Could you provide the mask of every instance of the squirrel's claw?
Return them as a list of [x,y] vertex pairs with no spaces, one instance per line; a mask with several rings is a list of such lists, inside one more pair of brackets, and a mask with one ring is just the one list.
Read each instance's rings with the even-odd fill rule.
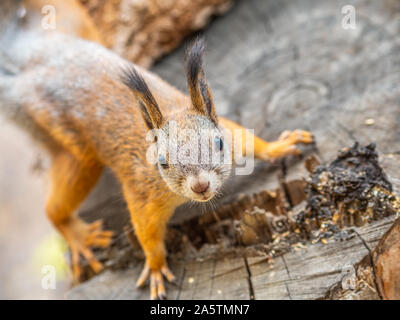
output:
[[74,250],[71,246],[72,258],[73,280],[74,283],[77,284],[81,281],[81,276],[83,272],[83,268],[81,267],[80,258],[80,254],[82,254],[87,261],[89,265],[95,273],[99,272],[103,269],[103,265],[95,258],[93,252],[88,248],[82,246],[82,247],[78,248],[74,248]]
[[161,269],[161,273],[166,277],[169,282],[174,283],[176,281],[176,277],[174,275],[169,269],[167,266],[163,266]]
[[152,271],[150,277],[150,299],[153,300],[159,299],[162,300],[166,299],[166,291],[164,285],[163,277],[160,271]]
[[163,275],[166,277],[169,282],[175,282],[175,277],[165,264],[160,270],[151,270],[147,264],[146,264],[143,269],[136,283],[136,287],[143,287],[147,279],[150,278],[150,299],[153,300],[159,299],[162,300],[167,298],[166,291],[164,284]]
[[143,287],[146,281],[150,274],[150,269],[146,264],[143,269],[136,283],[136,287],[139,288],[139,287]]

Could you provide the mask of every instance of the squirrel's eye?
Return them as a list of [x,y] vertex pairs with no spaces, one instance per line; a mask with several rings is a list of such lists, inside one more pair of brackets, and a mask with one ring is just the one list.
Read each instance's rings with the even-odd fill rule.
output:
[[168,165],[166,161],[165,156],[161,155],[159,155],[159,162],[163,169],[164,167],[164,169],[168,168]]
[[215,142],[217,149],[221,151],[223,148],[223,142],[221,138],[219,137],[215,137]]

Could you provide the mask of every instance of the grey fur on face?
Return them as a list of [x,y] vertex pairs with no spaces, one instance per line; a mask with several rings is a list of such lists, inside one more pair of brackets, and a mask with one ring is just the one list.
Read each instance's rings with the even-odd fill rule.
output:
[[[168,121],[161,131],[157,139],[157,151],[159,159],[158,164],[161,175],[171,190],[193,200],[202,201],[208,200],[218,193],[224,182],[230,174],[232,164],[230,159],[225,157],[222,143],[223,139],[223,134],[219,128],[207,117],[194,114],[187,114],[176,120]],[[200,179],[210,186],[203,195],[196,194],[192,188]]]

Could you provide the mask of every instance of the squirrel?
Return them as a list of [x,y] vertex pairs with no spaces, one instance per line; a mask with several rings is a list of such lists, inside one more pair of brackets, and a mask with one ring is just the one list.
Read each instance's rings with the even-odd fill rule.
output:
[[[135,232],[145,254],[145,266],[136,284],[141,288],[150,278],[150,299],[167,298],[163,278],[173,282],[175,277],[168,267],[164,242],[166,226],[176,207],[188,201],[208,201],[216,195],[231,172],[232,164],[219,162],[186,163],[171,160],[171,145],[181,149],[182,143],[170,133],[172,122],[179,133],[189,128],[199,140],[205,131],[208,139],[200,146],[210,151],[211,155],[221,156],[227,145],[224,140],[223,130],[242,132],[244,139],[254,139],[254,157],[265,161],[299,153],[296,144],[314,142],[312,134],[303,130],[285,131],[277,141],[267,142],[251,134],[238,124],[217,115],[211,91],[203,66],[204,42],[200,37],[187,50],[185,64],[189,95],[180,91],[151,72],[125,60],[102,45],[101,37],[83,7],[76,1],[2,0],[0,10],[0,113],[26,130],[48,151],[51,161],[50,175],[52,184],[45,210],[48,218],[65,239],[71,251],[73,278],[77,281],[81,275],[80,258],[85,258],[96,273],[104,268],[93,254],[92,247],[109,247],[113,232],[103,230],[101,220],[88,224],[77,216],[77,209],[98,181],[104,167],[109,167],[120,181]],[[69,27],[61,30],[43,30],[40,25],[41,12],[39,7],[44,3],[59,6],[58,12],[68,14],[75,13]],[[165,135],[172,145],[157,137],[148,138],[148,130],[157,130]],[[150,163],[146,157],[152,145],[157,163]],[[246,148],[242,147],[241,153],[246,156]],[[190,144],[189,149],[201,148]]]

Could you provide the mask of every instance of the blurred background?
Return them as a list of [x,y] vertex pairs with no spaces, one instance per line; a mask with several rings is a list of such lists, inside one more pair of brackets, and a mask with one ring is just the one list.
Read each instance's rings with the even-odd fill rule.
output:
[[[47,187],[44,171],[34,167],[38,162],[39,149],[34,147],[29,137],[11,124],[1,120],[0,125],[0,259],[0,299],[35,299],[62,298],[66,288],[64,264],[61,247],[61,241],[57,234],[46,217],[44,211]],[[55,290],[43,290],[42,285],[42,267],[50,264],[59,266],[59,281]]]

